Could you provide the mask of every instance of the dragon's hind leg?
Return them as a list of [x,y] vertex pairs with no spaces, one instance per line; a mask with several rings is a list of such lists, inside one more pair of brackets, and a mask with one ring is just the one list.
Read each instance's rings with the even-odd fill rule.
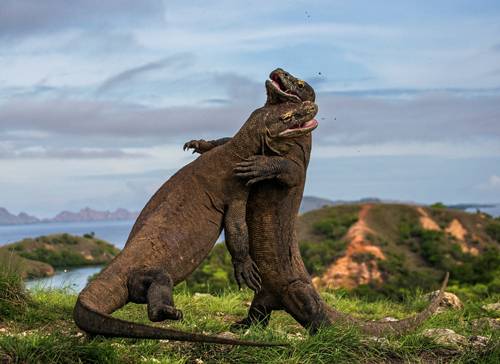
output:
[[272,310],[282,309],[281,308],[279,301],[274,295],[262,289],[262,290],[255,294],[254,298],[251,304],[247,317],[231,325],[231,331],[235,331],[249,328],[253,324],[258,324],[265,328],[268,324],[271,316]]
[[151,321],[156,322],[163,321],[167,319],[174,320],[178,320],[182,319],[182,312],[174,307],[173,296],[172,294],[173,284],[171,277],[165,272],[159,269],[143,269],[132,272],[128,281],[129,298],[131,302],[140,303],[147,303],[148,311],[148,316]]

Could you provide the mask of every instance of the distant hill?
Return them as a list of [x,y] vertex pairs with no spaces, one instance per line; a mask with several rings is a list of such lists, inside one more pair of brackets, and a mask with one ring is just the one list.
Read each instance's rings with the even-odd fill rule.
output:
[[7,209],[0,207],[0,225],[5,225],[26,224],[35,223],[40,221],[39,219],[33,216],[31,216],[23,212],[17,215],[11,214]]
[[88,207],[87,207],[77,212],[64,211],[58,214],[54,218],[43,220],[41,221],[46,222],[69,222],[92,221],[103,221],[126,220],[131,220],[137,218],[138,214],[137,212],[131,212],[125,209],[121,208],[116,209],[114,212],[107,211],[102,211],[94,210]]
[[379,290],[394,294],[402,288],[430,287],[438,281],[446,271],[450,271],[452,281],[468,284],[488,284],[491,289],[500,291],[500,221],[482,213],[471,213],[442,207],[438,208],[398,204],[358,204],[327,207],[309,212],[299,217],[298,232],[304,261],[310,273],[315,277],[314,282],[318,287],[337,288],[343,287],[351,289],[358,288]]
[[324,207],[331,206],[343,205],[347,204],[368,203],[381,203],[382,200],[372,197],[363,198],[359,200],[354,200],[350,201],[348,200],[331,200],[317,197],[313,196],[304,196],[301,204],[299,213],[301,214]]
[[12,214],[6,209],[0,207],[0,225],[13,225],[39,223],[68,222],[104,221],[128,220],[132,220],[136,219],[139,213],[137,212],[131,212],[123,208],[119,208],[114,211],[101,211],[92,209],[88,207],[84,208],[77,212],[63,211],[52,218],[40,219],[34,216],[29,215],[23,212],[17,215]]

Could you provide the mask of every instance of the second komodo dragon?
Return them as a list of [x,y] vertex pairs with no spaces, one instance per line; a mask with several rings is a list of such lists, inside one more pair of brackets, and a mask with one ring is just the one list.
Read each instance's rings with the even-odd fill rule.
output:
[[[246,161],[240,162],[235,170],[236,175],[247,180],[247,184],[252,186],[247,206],[247,219],[250,241],[250,253],[257,264],[262,278],[262,289],[256,292],[247,317],[232,326],[246,328],[252,324],[268,325],[272,310],[284,309],[313,334],[321,326],[326,326],[334,322],[350,323],[359,326],[361,330],[372,335],[399,334],[413,329],[431,315],[440,302],[447,279],[447,275],[442,285],[440,292],[426,309],[418,314],[403,320],[392,322],[364,322],[349,315],[339,312],[326,304],[314,287],[302,261],[295,231],[295,223],[302,197],[312,144],[311,132],[294,139],[285,152],[276,150],[265,155],[256,155]],[[270,78],[267,82],[268,94],[276,96],[268,99],[268,103],[315,101],[315,91],[305,82],[294,77],[282,69],[277,69],[270,74]],[[230,137],[211,141],[191,141],[188,146],[193,147],[198,146],[195,151],[202,153],[230,142]]]

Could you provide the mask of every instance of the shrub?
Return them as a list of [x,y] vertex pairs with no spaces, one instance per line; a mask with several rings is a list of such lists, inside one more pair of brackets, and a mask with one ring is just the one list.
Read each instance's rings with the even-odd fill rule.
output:
[[316,222],[313,225],[313,231],[317,234],[322,235],[326,238],[335,240],[343,237],[347,232],[351,225],[355,223],[358,219],[357,214],[340,214],[333,217],[329,217]]
[[441,202],[437,202],[429,206],[432,208],[435,209],[443,209],[447,207]]
[[16,258],[12,253],[5,251],[0,251],[0,321],[5,318],[9,318],[24,311],[26,308],[29,297],[25,289],[20,273],[22,268],[20,259]]
[[[409,245],[411,250],[420,254],[429,265],[443,272],[449,271],[453,281],[469,285],[488,285],[490,294],[500,292],[499,284],[495,280],[500,274],[500,250],[493,247],[486,248],[480,255],[476,256],[463,253],[461,247],[446,236],[444,232],[427,230],[403,222],[400,226],[400,231],[399,244],[403,243]],[[412,275],[419,276],[420,272],[411,272]],[[411,283],[406,277],[404,281]],[[379,264],[384,266],[384,261]],[[386,272],[390,272],[389,266]],[[407,271],[404,275],[408,275]]]
[[485,229],[488,235],[494,240],[500,243],[500,221],[499,219],[495,219],[488,224]]
[[301,242],[300,247],[300,251],[306,268],[311,275],[318,275],[324,272],[325,268],[331,263],[343,255],[346,249],[347,245],[346,241],[342,240],[326,239],[320,243],[310,242]]
[[51,265],[55,268],[69,267],[74,266],[84,266],[90,264],[89,262],[78,253],[73,252],[65,250],[59,251],[53,251],[41,248],[37,248],[32,251],[28,252],[23,252],[19,253],[22,257],[38,261],[44,262]]
[[228,288],[234,288],[237,286],[234,277],[233,268],[231,260],[231,257],[224,244],[217,244],[213,249],[209,255],[203,262],[186,280],[187,289],[194,292],[219,293]]
[[367,253],[356,253],[352,255],[352,260],[355,262],[359,264],[368,262],[376,259],[376,256],[369,252],[365,252]]

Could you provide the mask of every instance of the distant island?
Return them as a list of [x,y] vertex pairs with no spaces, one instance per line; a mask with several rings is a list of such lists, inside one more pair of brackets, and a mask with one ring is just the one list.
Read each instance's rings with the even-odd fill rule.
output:
[[14,265],[18,267],[21,277],[26,278],[32,278],[49,277],[55,274],[56,269],[101,265],[108,263],[119,253],[119,249],[107,242],[94,236],[93,232],[82,236],[77,236],[64,233],[23,239],[23,240],[0,247],[0,264],[9,266]]
[[304,196],[300,208],[300,212],[301,214],[324,207],[331,206],[335,206],[348,204],[371,203],[380,203],[385,202],[380,199],[373,197],[368,197],[357,200],[331,200],[323,198],[312,196]]
[[22,212],[17,215],[10,213],[7,209],[0,207],[0,225],[15,225],[39,223],[71,222],[103,221],[133,220],[137,218],[138,212],[132,212],[123,208],[118,208],[114,211],[107,211],[109,210],[101,211],[92,209],[88,207],[84,208],[77,212],[66,211],[62,211],[52,218],[41,219],[23,212]]

